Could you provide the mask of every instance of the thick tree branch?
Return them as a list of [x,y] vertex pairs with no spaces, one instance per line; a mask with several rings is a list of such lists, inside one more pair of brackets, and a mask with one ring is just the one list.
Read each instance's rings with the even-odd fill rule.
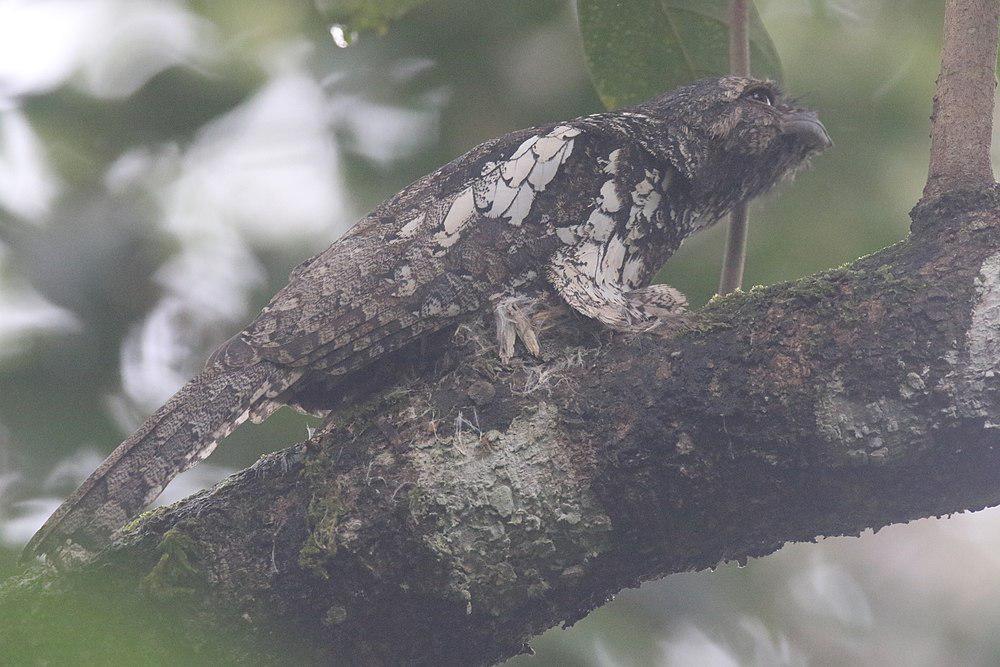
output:
[[1000,23],[1000,0],[948,0],[945,9],[941,70],[937,82],[933,105],[931,137],[931,154],[928,179],[924,192],[925,198],[940,196],[944,192],[985,187],[993,182],[990,152],[998,50],[998,27]]
[[443,357],[412,355],[410,380],[377,392],[358,409],[339,416],[308,442],[270,456],[212,490],[146,516],[84,571],[64,574],[38,569],[0,588],[0,652],[57,660],[51,639],[80,631],[67,618],[98,616],[114,633],[86,635],[90,658],[120,654],[122,638],[134,634],[167,642],[174,661],[206,660],[217,653],[250,662],[489,663],[519,652],[531,636],[555,624],[576,620],[620,590],[643,580],[771,553],[787,541],[846,534],[920,517],[1000,503],[1000,189],[938,199],[916,211],[910,239],[834,272],[712,301],[693,330],[676,340],[613,337],[576,316],[557,316],[542,338],[549,360],[506,368],[498,364],[486,326],[468,327],[438,341]]

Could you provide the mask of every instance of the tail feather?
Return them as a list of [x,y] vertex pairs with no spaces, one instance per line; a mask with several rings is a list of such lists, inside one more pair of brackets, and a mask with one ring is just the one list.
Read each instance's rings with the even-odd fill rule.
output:
[[49,554],[69,541],[91,551],[106,545],[117,530],[155,499],[175,476],[207,457],[219,442],[247,418],[258,402],[281,391],[297,379],[297,375],[268,362],[262,362],[236,369],[208,368],[186,384],[117,448],[49,518],[28,543],[22,555],[24,561],[40,554]]

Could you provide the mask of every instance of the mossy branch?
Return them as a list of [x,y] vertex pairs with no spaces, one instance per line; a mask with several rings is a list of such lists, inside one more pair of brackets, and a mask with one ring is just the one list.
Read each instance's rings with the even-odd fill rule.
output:
[[910,239],[841,268],[801,280],[716,298],[701,311],[693,329],[675,341],[614,336],[555,307],[546,311],[545,362],[497,363],[487,325],[466,327],[434,342],[433,365],[414,356],[408,380],[374,394],[361,409],[333,418],[310,441],[271,455],[211,490],[145,516],[82,572],[35,570],[0,586],[0,652],[59,662],[52,636],[69,642],[80,629],[65,613],[99,615],[101,631],[77,638],[92,661],[120,654],[125,637],[142,638],[146,658],[160,650],[173,661],[365,663],[492,663],[522,651],[530,637],[556,624],[574,622],[618,591],[647,579],[771,553],[786,542],[847,534],[921,517],[1000,503],[1000,326],[1000,191],[995,188],[938,199],[916,210]]

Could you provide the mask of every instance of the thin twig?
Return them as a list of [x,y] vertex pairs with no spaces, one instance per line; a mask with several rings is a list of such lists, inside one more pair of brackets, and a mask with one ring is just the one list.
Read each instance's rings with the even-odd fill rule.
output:
[[732,0],[730,9],[729,52],[730,69],[733,75],[750,77],[750,51],[748,30],[749,18],[750,0]]
[[748,214],[747,203],[744,201],[734,206],[731,212],[723,266],[718,293],[724,295],[742,287],[748,234]]
[[[724,295],[742,287],[746,252],[748,228],[747,202],[740,202],[733,209],[730,217],[729,230],[718,293]],[[729,61],[732,74],[745,77],[750,76],[750,51],[748,31],[750,0],[732,0],[729,16]]]

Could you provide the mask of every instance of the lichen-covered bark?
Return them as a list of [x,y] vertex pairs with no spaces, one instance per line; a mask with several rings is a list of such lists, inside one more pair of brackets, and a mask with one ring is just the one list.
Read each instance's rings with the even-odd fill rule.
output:
[[352,413],[339,415],[307,442],[269,456],[208,492],[143,517],[92,565],[79,573],[32,572],[0,589],[0,605],[23,607],[4,624],[9,637],[24,641],[18,624],[73,600],[123,599],[122,633],[146,613],[177,619],[170,630],[183,636],[184,658],[224,655],[229,660],[382,664],[495,662],[523,650],[529,637],[559,622],[573,622],[623,588],[646,579],[770,553],[788,541],[846,534],[920,517],[982,507],[1000,502],[1000,192],[996,188],[943,198],[916,210],[909,240],[825,274],[715,300],[703,309],[692,331],[673,341],[611,334],[553,307],[542,340],[548,359],[501,366],[484,324],[429,343],[441,351],[413,361],[411,379],[378,392]]

